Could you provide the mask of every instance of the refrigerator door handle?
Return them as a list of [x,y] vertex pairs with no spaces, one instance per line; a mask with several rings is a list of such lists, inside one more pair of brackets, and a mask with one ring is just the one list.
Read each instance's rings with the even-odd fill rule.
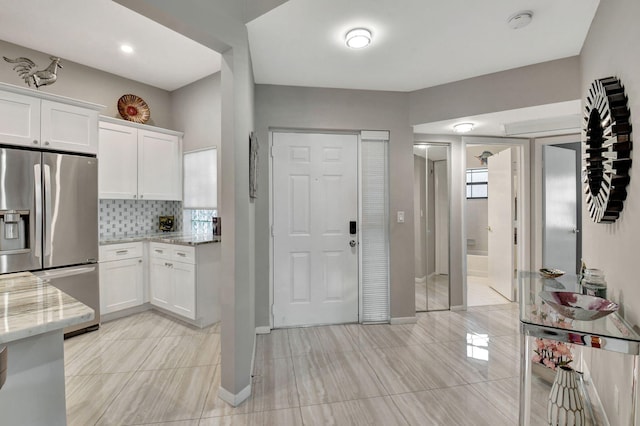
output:
[[34,166],[35,207],[34,217],[35,223],[35,248],[34,253],[35,257],[40,258],[42,255],[42,187],[41,164],[35,164]]
[[44,248],[44,256],[50,256],[52,251],[51,242],[51,235],[53,231],[51,225],[52,221],[51,214],[52,210],[51,205],[51,171],[49,165],[45,164],[44,167],[44,201],[45,205],[44,216],[45,221]]

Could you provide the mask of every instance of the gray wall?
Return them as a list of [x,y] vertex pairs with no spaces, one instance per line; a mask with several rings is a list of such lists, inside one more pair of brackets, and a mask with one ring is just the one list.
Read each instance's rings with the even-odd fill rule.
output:
[[[260,301],[256,308],[256,322],[260,327],[269,325],[269,228],[269,187],[268,154],[269,128],[283,128],[337,130],[390,130],[389,154],[390,160],[390,242],[391,318],[415,317],[414,266],[413,179],[413,144],[412,131],[408,119],[408,95],[403,93],[256,85],[256,129],[260,145],[259,184],[256,211],[256,300]],[[395,220],[397,210],[405,210],[405,224],[398,224]]]
[[185,86],[170,93],[170,103],[174,129],[184,132],[183,141],[183,151],[185,152],[214,147],[220,147],[221,141],[221,91],[220,71],[209,76]]
[[[171,113],[169,92],[76,63],[62,59],[61,64],[65,68],[58,70],[58,79],[53,85],[40,87],[40,91],[100,104],[106,107],[100,114],[112,117],[121,118],[117,110],[117,101],[124,94],[134,94],[145,100],[151,110],[151,117],[148,124],[171,129],[173,125]],[[50,62],[49,58],[54,52],[40,52],[0,40],[0,55],[12,58],[23,56],[32,60],[39,66],[45,68]],[[13,69],[13,65],[0,59],[0,81],[23,87],[28,87]]]
[[412,125],[462,117],[564,101],[580,99],[581,91],[579,80],[580,70],[578,57],[571,57],[495,73],[411,92],[409,97],[410,101],[410,120]]
[[[640,35],[640,28],[637,24],[637,19],[640,15],[640,3],[636,0],[601,0],[597,13],[593,21],[581,54],[582,75],[581,90],[584,95],[594,79],[610,76],[617,76],[625,86],[633,128],[640,130],[640,50],[637,46]],[[608,297],[621,304],[621,311],[631,324],[638,324],[640,320],[640,286],[637,281],[638,269],[638,237],[640,233],[640,175],[634,172],[637,163],[631,171],[631,182],[627,188],[628,196],[620,219],[613,224],[595,224],[589,219],[583,199],[583,257],[588,267],[596,267],[604,270],[608,286]],[[629,385],[634,372],[630,358],[602,351],[592,351],[591,372],[612,424],[632,424],[629,418],[631,407]],[[615,407],[613,399],[615,385],[620,389],[620,408]]]

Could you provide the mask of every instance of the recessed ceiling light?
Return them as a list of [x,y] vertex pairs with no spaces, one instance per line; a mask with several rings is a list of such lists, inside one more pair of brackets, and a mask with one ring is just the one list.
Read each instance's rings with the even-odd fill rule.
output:
[[513,29],[519,29],[529,25],[532,20],[533,15],[533,11],[520,11],[510,16],[507,21],[508,25]]
[[123,52],[128,54],[133,53],[134,50],[133,47],[127,44],[123,44],[120,46],[120,50]]
[[346,33],[345,42],[347,46],[354,49],[358,49],[366,47],[371,43],[371,32],[368,30],[363,28],[351,29],[347,34]]
[[460,123],[453,126],[453,130],[457,133],[466,133],[470,131],[474,128],[474,124],[472,123]]

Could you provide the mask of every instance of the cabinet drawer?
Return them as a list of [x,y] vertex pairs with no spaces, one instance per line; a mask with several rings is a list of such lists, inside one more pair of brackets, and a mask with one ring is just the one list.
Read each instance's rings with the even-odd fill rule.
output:
[[172,259],[179,262],[184,262],[186,263],[195,264],[195,248],[191,247],[178,245],[174,245],[172,248]]
[[151,242],[149,248],[149,253],[151,257],[161,259],[165,259],[169,260],[172,259],[172,246],[167,244]]
[[137,242],[135,243],[131,243],[113,244],[104,246],[100,246],[99,258],[100,262],[136,258],[143,256],[143,248],[141,242]]

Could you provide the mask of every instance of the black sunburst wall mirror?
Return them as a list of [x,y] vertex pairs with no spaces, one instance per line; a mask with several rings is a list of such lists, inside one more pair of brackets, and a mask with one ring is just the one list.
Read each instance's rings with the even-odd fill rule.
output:
[[619,218],[627,193],[626,188],[630,180],[629,171],[632,162],[631,157],[632,146],[630,114],[624,89],[619,79],[611,77],[594,80],[589,89],[586,99],[583,133],[585,142],[585,159],[583,180],[587,206],[591,219],[597,223],[613,223]]

